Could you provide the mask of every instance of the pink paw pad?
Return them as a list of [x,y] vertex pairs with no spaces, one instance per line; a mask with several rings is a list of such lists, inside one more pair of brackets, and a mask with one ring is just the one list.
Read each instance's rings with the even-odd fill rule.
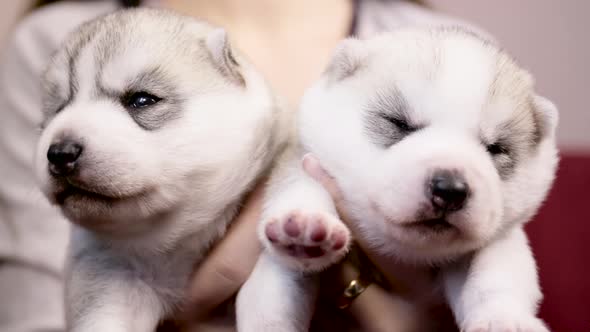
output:
[[297,237],[300,235],[301,229],[300,231],[300,226],[297,221],[295,216],[291,216],[293,217],[288,217],[287,221],[284,224],[284,229],[285,233],[291,237]]
[[333,247],[332,245],[332,250],[338,250],[342,249],[345,245],[347,241],[347,236],[345,233],[341,232],[336,232],[332,234]]
[[273,221],[269,222],[265,229],[265,234],[269,241],[274,243],[279,241],[280,232],[279,227],[276,220],[271,220]]
[[310,233],[310,237],[313,242],[321,242],[325,240],[327,236],[327,230],[326,228],[321,221],[316,220],[313,224]]
[[340,256],[344,251],[349,238],[346,226],[337,218],[327,214],[313,213],[307,214],[299,212],[293,212],[282,218],[274,218],[269,221],[264,229],[266,237],[274,248],[280,252],[293,257],[307,259],[334,256]]

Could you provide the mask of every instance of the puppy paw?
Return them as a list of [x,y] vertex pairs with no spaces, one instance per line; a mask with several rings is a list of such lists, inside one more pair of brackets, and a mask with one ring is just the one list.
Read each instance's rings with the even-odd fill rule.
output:
[[291,262],[306,270],[320,270],[340,260],[347,251],[350,237],[350,233],[347,227],[336,217],[326,213],[313,213],[298,211],[293,211],[276,218],[270,218],[264,226],[264,236],[269,246],[281,255],[288,257]]
[[493,311],[489,311],[481,315],[476,315],[466,320],[462,325],[461,331],[464,332],[549,332],[549,330],[541,320],[533,316],[527,315],[521,315],[514,313],[507,313],[493,315]]

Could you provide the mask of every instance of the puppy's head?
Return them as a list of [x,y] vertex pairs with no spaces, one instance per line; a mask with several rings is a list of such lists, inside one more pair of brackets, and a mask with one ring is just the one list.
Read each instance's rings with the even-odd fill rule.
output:
[[36,154],[36,175],[43,191],[51,201],[59,205],[69,219],[92,229],[118,232],[142,230],[171,211],[177,211],[189,199],[206,214],[236,196],[266,161],[264,151],[272,149],[267,146],[273,124],[275,107],[273,98],[262,78],[246,61],[233,51],[223,31],[192,19],[161,11],[143,9],[119,12],[91,21],[72,34],[50,63],[44,79],[44,110],[46,118]]
[[429,30],[401,30],[365,41],[347,40],[338,49],[325,75],[304,97],[300,121],[303,144],[318,156],[326,169],[336,177],[344,192],[348,209],[364,236],[380,250],[411,260],[434,262],[451,258],[483,246],[515,224],[527,221],[535,212],[544,198],[552,182],[557,161],[554,133],[557,121],[557,111],[550,102],[534,94],[532,78],[508,56],[493,45],[465,31],[450,29]]

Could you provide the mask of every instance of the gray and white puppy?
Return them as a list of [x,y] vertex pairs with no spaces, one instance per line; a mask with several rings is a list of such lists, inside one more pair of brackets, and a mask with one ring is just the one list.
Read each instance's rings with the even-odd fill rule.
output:
[[235,214],[241,200],[270,165],[283,140],[279,133],[281,111],[262,76],[238,54],[232,51],[225,32],[194,19],[163,11],[144,9],[117,12],[86,23],[70,36],[51,61],[44,79],[44,109],[46,119],[36,155],[36,174],[42,190],[74,225],[71,239],[66,298],[68,331],[153,331],[160,320],[171,315],[182,305],[189,276],[213,242],[221,237]]
[[[339,219],[328,193],[301,170],[301,159],[306,152],[312,152],[341,186],[345,209],[363,242],[384,257],[392,257],[393,271],[413,271],[402,280],[410,284],[419,280],[430,280],[422,289],[426,295],[440,289],[439,299],[448,302],[461,331],[548,331],[542,321],[536,318],[537,305],[542,298],[535,263],[522,226],[535,214],[552,184],[558,159],[555,138],[558,115],[555,105],[534,93],[533,78],[494,44],[460,29],[409,29],[385,34],[365,41],[349,40],[342,43],[324,76],[306,92],[299,115],[298,130],[301,144],[283,164],[283,174],[271,189],[259,233],[266,250],[238,298],[238,325],[244,331],[301,331],[307,329],[312,296],[302,295],[301,290],[314,291],[300,273],[320,270],[342,258],[350,241],[349,231]],[[267,289],[253,301],[264,284]]]

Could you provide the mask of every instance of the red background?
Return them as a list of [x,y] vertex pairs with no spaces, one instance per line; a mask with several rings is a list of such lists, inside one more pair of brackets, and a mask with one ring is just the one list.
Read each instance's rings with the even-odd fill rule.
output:
[[590,275],[590,213],[590,155],[566,153],[562,156],[555,184],[546,202],[535,219],[530,222],[526,227],[540,271],[541,286],[545,297],[540,309],[540,315],[548,324],[552,331],[563,332],[583,332],[590,331],[590,289],[588,279]]

